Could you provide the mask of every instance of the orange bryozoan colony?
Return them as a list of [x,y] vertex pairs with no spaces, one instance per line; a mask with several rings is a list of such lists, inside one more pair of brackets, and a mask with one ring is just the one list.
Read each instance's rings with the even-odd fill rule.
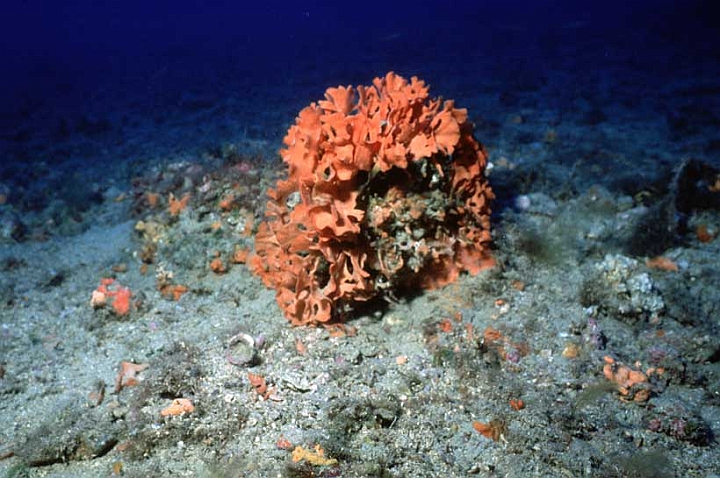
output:
[[442,286],[455,280],[462,270],[474,274],[494,263],[489,253],[490,233],[490,201],[494,198],[484,174],[488,158],[482,146],[476,141],[465,109],[455,108],[453,101],[430,98],[425,83],[414,77],[409,81],[391,72],[383,78],[376,78],[371,86],[328,88],[324,99],[303,109],[287,133],[281,155],[288,168],[288,177],[270,190],[265,222],[259,225],[251,267],[267,286],[276,290],[278,303],[293,325],[315,325],[337,319],[353,305],[390,292]]

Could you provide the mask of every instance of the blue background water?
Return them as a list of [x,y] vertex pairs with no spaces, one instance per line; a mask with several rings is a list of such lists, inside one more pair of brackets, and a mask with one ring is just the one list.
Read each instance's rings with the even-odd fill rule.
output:
[[[720,6],[714,1],[473,1],[469,0],[332,2],[328,1],[258,2],[234,1],[4,1],[0,18],[0,183],[15,192],[10,201],[27,206],[44,203],[27,199],[33,181],[53,175],[61,177],[62,165],[117,177],[129,177],[132,172],[111,167],[136,163],[138,169],[154,161],[196,156],[202,151],[230,141],[264,142],[270,160],[298,110],[319,97],[329,85],[367,83],[391,69],[406,77],[416,74],[432,85],[431,94],[452,98],[469,109],[480,138],[496,157],[507,157],[522,168],[535,169],[538,157],[547,163],[548,176],[562,177],[579,158],[612,145],[615,153],[636,166],[631,172],[618,161],[606,161],[602,174],[586,178],[587,184],[619,175],[614,186],[632,190],[657,179],[652,172],[669,168],[679,155],[690,154],[716,161],[720,147],[720,73]],[[564,146],[551,153],[543,150],[543,136],[550,128],[557,132]],[[550,189],[559,179],[547,178]],[[51,193],[45,187],[34,196]],[[520,115],[522,123],[507,120]]]

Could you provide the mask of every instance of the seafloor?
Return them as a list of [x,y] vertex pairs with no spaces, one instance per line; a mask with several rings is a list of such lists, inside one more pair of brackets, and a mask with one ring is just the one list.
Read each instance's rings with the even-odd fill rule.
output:
[[[4,477],[462,477],[720,477],[720,341],[720,212],[718,208],[720,155],[720,75],[718,58],[687,58],[687,46],[653,37],[655,54],[638,55],[624,46],[644,37],[576,44],[565,40],[585,27],[570,24],[557,38],[543,38],[528,57],[526,47],[505,36],[488,57],[470,47],[438,64],[440,53],[425,49],[419,65],[379,54],[351,67],[277,71],[255,84],[240,69],[206,74],[197,89],[172,89],[162,67],[150,79],[125,79],[85,97],[58,94],[67,105],[61,116],[42,104],[31,104],[3,138],[0,220],[0,473]],[[489,179],[496,193],[493,221],[495,268],[438,290],[405,297],[349,318],[345,328],[291,328],[268,290],[242,264],[230,261],[237,250],[252,247],[252,226],[262,216],[264,191],[280,175],[279,142],[298,110],[330,86],[370,80],[392,68],[404,76],[419,74],[440,94],[467,108],[493,164]],[[109,289],[133,291],[128,314],[119,314],[90,300],[104,278],[115,278]],[[178,398],[190,399],[195,410],[178,416],[160,414]],[[389,35],[377,51],[401,50],[402,35]],[[185,203],[169,214],[169,196]]]

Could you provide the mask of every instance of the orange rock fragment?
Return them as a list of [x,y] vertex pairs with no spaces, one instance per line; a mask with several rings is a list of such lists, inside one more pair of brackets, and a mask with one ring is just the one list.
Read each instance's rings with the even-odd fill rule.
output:
[[655,369],[649,369],[649,373],[646,374],[639,370],[628,367],[617,362],[609,356],[604,357],[605,364],[603,368],[603,373],[606,378],[617,385],[622,401],[628,401],[643,402],[649,400],[651,391],[648,382],[648,376],[655,372]]
[[679,269],[676,263],[672,260],[664,256],[657,256],[657,257],[646,259],[646,266],[650,268],[662,270],[667,271],[678,271]]
[[145,194],[145,200],[150,208],[154,209],[155,208],[159,205],[160,199],[160,195],[156,193],[148,191]]
[[138,374],[148,368],[150,364],[137,364],[127,361],[120,361],[120,369],[115,381],[115,393],[120,392],[125,387],[136,386],[139,382]]
[[356,335],[357,329],[353,326],[347,326],[341,323],[336,323],[322,326],[328,331],[329,336],[335,338],[349,336],[347,337],[352,337]]
[[90,304],[95,309],[104,307],[107,303],[108,298],[106,293],[97,289],[92,292]]
[[236,264],[245,264],[251,252],[246,248],[236,247],[233,253],[232,262]]
[[117,284],[113,278],[102,278],[99,286],[95,289],[91,295],[91,299],[90,303],[93,308],[101,308],[105,306],[109,303],[114,313],[119,316],[127,315],[130,312],[131,306],[132,293],[130,289]]
[[255,374],[248,372],[247,376],[250,383],[253,388],[258,395],[265,399],[271,398],[271,396],[275,391],[275,387],[269,387],[264,377],[260,375]]
[[508,360],[512,362],[516,362],[521,358],[527,356],[530,352],[530,348],[527,342],[513,342],[499,331],[489,326],[483,331],[483,346],[495,353],[504,360]]
[[170,193],[168,200],[168,213],[172,216],[177,216],[186,208],[190,198],[190,194],[185,194],[182,198],[178,200],[173,193]]
[[294,447],[292,443],[283,435],[281,435],[276,442],[275,446],[279,449],[286,450],[290,450]]
[[168,284],[161,287],[160,290],[161,295],[166,298],[171,299],[178,302],[183,295],[188,292],[189,288],[187,286],[179,284]]
[[230,211],[235,206],[237,198],[233,192],[229,192],[222,198],[218,204],[219,208],[224,211]]
[[503,334],[498,330],[488,326],[484,331],[483,336],[485,342],[491,343],[500,341],[504,340]]
[[494,441],[504,440],[504,436],[507,432],[507,428],[506,424],[503,420],[495,418],[486,423],[477,421],[473,421],[472,425],[474,429],[485,437],[493,440]]
[[209,267],[211,271],[217,274],[223,274],[227,272],[227,267],[224,263],[222,259],[219,257],[217,257],[210,261]]
[[177,398],[172,400],[171,404],[160,412],[162,417],[169,416],[175,416],[187,414],[192,413],[195,409],[194,405],[189,399],[183,398]]
[[299,445],[294,448],[292,454],[292,461],[294,462],[305,461],[310,464],[316,466],[332,466],[338,463],[337,459],[326,458],[324,449],[319,444],[315,444],[314,450],[309,450]]
[[438,326],[441,331],[445,333],[449,333],[453,331],[453,326],[452,321],[448,318],[443,318],[445,319],[441,320]]
[[115,293],[114,300],[112,304],[113,309],[117,315],[122,316],[128,314],[130,310],[132,293],[129,288],[125,287],[120,287]]
[[698,240],[703,243],[707,243],[712,241],[715,237],[716,234],[713,234],[708,228],[707,224],[699,224],[696,229],[696,236]]

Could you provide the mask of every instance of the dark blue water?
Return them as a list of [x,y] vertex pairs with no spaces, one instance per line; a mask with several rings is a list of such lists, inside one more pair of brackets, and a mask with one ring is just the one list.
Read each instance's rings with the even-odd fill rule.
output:
[[[546,172],[521,180],[506,177],[497,189],[512,194],[531,184],[552,190],[571,169],[581,179],[571,185],[571,193],[597,181],[630,193],[658,180],[657,171],[667,171],[680,156],[690,154],[714,162],[720,153],[720,9],[718,2],[684,1],[472,1],[468,0],[332,2],[328,1],[101,1],[5,0],[0,8],[0,180],[10,203],[20,208],[43,207],[42,194],[53,195],[53,187],[36,187],[51,176],[60,182],[65,167],[95,172],[94,181],[104,174],[122,182],[133,174],[123,165],[148,165],[160,158],[199,158],[202,152],[219,144],[243,141],[266,144],[270,162],[298,109],[321,97],[326,87],[342,84],[364,84],[392,69],[405,77],[417,75],[432,85],[431,94],[454,98],[459,106],[468,108],[479,138],[496,158],[507,157],[524,171],[537,170],[540,155]],[[545,152],[543,139],[550,129],[557,133],[561,147]],[[577,167],[578,158],[612,150],[596,164]]]

